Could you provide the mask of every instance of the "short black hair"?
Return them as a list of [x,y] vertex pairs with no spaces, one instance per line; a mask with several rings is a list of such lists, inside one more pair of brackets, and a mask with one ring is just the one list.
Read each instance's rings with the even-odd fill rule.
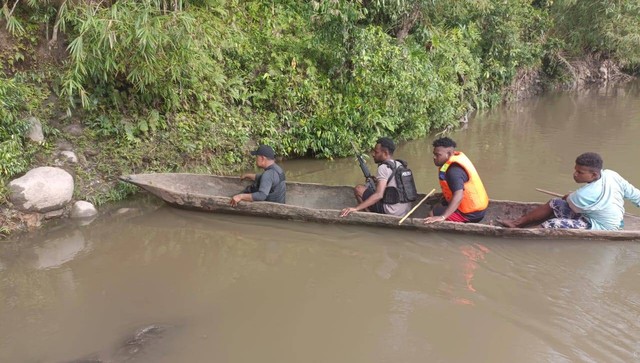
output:
[[395,151],[396,147],[394,143],[391,138],[385,137],[380,137],[376,142],[376,144],[380,144],[382,149],[386,149],[389,153],[389,154],[393,155],[394,151]]
[[433,144],[432,144],[434,148],[437,147],[455,148],[457,145],[455,141],[448,137],[443,137],[433,141]]
[[593,169],[599,171],[603,168],[603,161],[602,157],[598,154],[594,152],[587,152],[582,154],[577,157],[575,163],[578,165],[588,167]]

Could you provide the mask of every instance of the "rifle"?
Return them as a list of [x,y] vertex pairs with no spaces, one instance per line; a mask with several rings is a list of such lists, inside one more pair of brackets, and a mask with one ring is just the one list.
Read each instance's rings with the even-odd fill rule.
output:
[[365,177],[365,186],[370,189],[374,191],[375,191],[376,188],[375,183],[375,179],[371,174],[363,158],[362,157],[353,141],[351,141],[352,146],[356,154],[357,159],[360,167]]

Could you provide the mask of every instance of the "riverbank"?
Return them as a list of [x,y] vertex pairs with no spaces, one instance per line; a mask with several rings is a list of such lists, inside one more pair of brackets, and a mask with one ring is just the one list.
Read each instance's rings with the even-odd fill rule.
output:
[[[0,205],[0,234],[5,237],[11,234],[27,232],[37,229],[52,219],[69,217],[73,202],[80,200],[89,201],[100,207],[108,203],[120,200],[140,191],[116,179],[122,174],[153,171],[158,172],[179,170],[185,172],[211,173],[221,175],[235,173],[243,169],[251,168],[251,158],[248,157],[233,167],[220,163],[218,169],[210,169],[208,163],[199,164],[195,162],[182,159],[180,168],[162,168],[161,162],[172,160],[179,164],[179,158],[176,154],[168,152],[168,148],[159,142],[149,142],[140,146],[138,157],[132,160],[145,162],[133,167],[122,158],[114,158],[118,153],[114,149],[117,145],[90,143],[85,130],[79,125],[64,127],[58,139],[49,141],[57,147],[46,157],[40,157],[39,161],[40,165],[55,165],[71,173],[76,181],[74,197],[64,208],[62,212],[50,218],[46,213],[28,212],[21,211],[9,202]],[[517,102],[538,96],[546,90],[539,85],[543,82],[539,75],[526,74],[518,80],[519,84],[509,88],[520,91],[514,94],[511,102]],[[576,82],[576,87],[569,92],[589,92],[595,87],[616,87],[634,77],[618,75],[613,82],[603,77],[597,79],[595,85],[587,82]],[[63,161],[60,152],[71,151],[80,155],[74,162],[66,157]],[[592,72],[602,70],[601,66],[591,68]],[[469,122],[475,122],[472,118]],[[152,155],[153,150],[157,153]]]

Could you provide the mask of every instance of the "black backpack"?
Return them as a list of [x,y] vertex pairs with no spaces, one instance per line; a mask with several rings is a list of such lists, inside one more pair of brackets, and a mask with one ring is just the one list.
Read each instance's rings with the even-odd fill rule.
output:
[[387,186],[383,195],[383,204],[392,204],[413,202],[417,199],[418,195],[413,176],[412,171],[407,167],[407,163],[403,160],[397,159],[396,161],[400,163],[400,165],[396,165],[395,161],[387,161],[383,163],[391,168],[392,173],[388,181],[395,177],[396,187],[391,187]]

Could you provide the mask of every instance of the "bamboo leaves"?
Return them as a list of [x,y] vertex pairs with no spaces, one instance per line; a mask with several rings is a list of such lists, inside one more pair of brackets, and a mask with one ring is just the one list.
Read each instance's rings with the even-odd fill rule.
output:
[[[139,94],[141,99],[160,101],[165,110],[177,109],[189,103],[189,99],[196,97],[195,84],[201,80],[211,78],[216,85],[220,72],[217,68],[205,68],[210,62],[197,63],[207,57],[205,53],[209,47],[217,42],[206,34],[201,37],[194,37],[195,18],[191,14],[181,11],[183,4],[180,0],[170,3],[153,0],[146,0],[139,2],[124,1],[115,3],[108,8],[88,4],[79,6],[73,9],[73,25],[77,32],[68,47],[72,63],[65,78],[63,92],[67,97],[86,96],[86,90],[77,85],[86,85],[97,79],[102,84],[118,84]],[[82,105],[86,106],[91,104],[82,99]]]

